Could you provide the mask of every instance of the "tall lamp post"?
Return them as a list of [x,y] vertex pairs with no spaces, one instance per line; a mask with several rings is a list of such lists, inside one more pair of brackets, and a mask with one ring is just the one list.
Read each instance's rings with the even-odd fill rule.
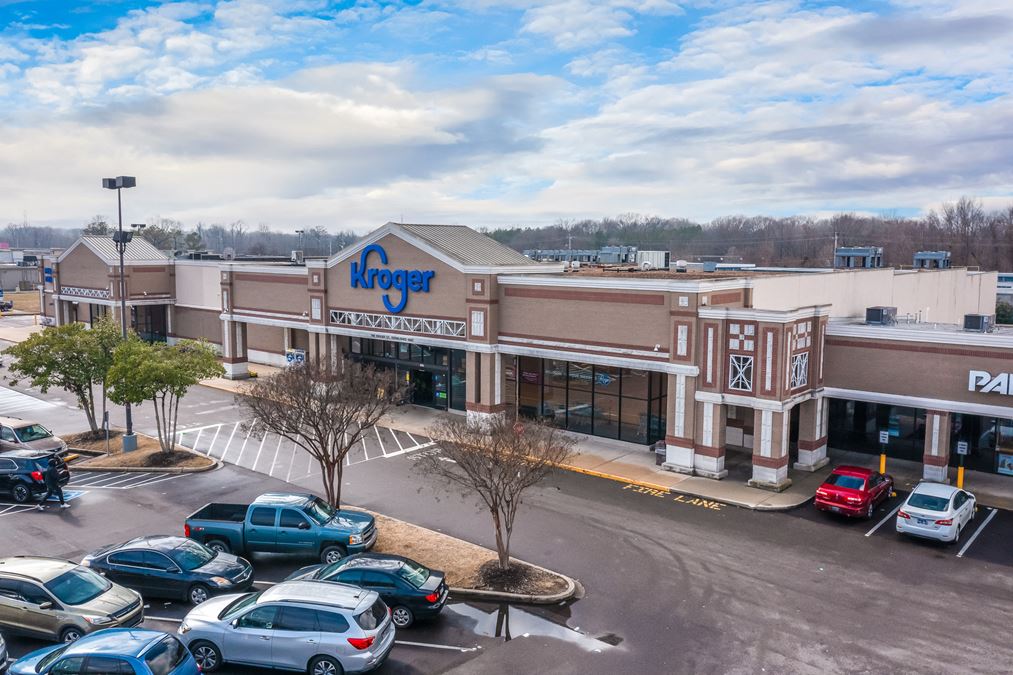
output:
[[[115,178],[104,178],[102,182],[103,188],[117,190],[118,214],[118,229],[113,235],[113,240],[119,255],[119,289],[122,337],[125,341],[127,337],[128,325],[126,313],[126,291],[124,275],[124,255],[127,245],[132,240],[133,231],[124,232],[123,227],[121,191],[125,188],[132,188],[136,186],[136,178],[131,176],[120,176]],[[125,405],[126,427],[126,433],[123,438],[123,452],[131,451],[136,449],[136,437],[133,432],[131,405],[128,401]]]

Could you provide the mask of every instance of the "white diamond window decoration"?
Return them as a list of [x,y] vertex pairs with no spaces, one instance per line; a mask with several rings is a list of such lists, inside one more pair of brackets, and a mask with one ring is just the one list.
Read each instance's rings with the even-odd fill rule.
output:
[[729,389],[744,391],[752,391],[753,367],[753,356],[730,355]]
[[792,356],[791,367],[791,380],[790,387],[792,390],[806,386],[808,382],[809,352],[803,352]]

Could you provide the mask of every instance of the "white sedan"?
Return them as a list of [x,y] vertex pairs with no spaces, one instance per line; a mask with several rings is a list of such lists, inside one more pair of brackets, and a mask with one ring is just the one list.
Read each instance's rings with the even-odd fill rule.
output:
[[976,502],[974,495],[958,488],[940,483],[922,482],[915,487],[898,511],[896,521],[896,532],[947,542],[957,542],[962,531],[975,516]]

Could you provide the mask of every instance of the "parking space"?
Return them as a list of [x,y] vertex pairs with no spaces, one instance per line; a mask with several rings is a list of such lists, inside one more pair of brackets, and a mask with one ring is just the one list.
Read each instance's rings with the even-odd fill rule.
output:
[[186,474],[168,474],[156,472],[128,472],[122,471],[90,472],[73,471],[72,465],[72,478],[67,487],[73,488],[128,490],[147,486],[182,478]]
[[[18,504],[5,498],[0,500],[0,517],[6,517],[35,512],[37,511],[38,501],[33,500],[29,503],[23,504]],[[70,489],[64,489],[64,496],[65,502],[71,502],[78,499],[86,494],[86,491]],[[55,497],[50,497],[46,503],[47,509],[59,505],[59,500]]]
[[[177,442],[213,458],[290,482],[299,482],[317,474],[316,461],[293,440],[266,431],[255,422],[231,421],[191,427],[178,432]],[[345,466],[353,466],[367,462],[405,456],[433,446],[432,442],[427,438],[384,427],[375,427],[346,455]]]

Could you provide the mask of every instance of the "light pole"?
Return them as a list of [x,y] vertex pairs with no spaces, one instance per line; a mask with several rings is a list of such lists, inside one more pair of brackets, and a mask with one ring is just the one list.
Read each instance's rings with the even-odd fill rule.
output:
[[300,230],[295,230],[295,232],[298,236],[298,242],[299,250],[303,250],[303,238],[306,231],[302,229],[298,229]]
[[[136,187],[136,178],[131,176],[120,176],[115,178],[104,178],[102,182],[103,188],[116,190],[118,206],[118,229],[113,235],[113,240],[119,255],[119,287],[121,318],[121,330],[123,339],[127,340],[126,291],[124,273],[124,255],[127,245],[132,238],[134,232],[123,232],[121,189]],[[123,452],[136,450],[136,438],[133,433],[131,404],[125,402],[126,432],[123,441]]]

